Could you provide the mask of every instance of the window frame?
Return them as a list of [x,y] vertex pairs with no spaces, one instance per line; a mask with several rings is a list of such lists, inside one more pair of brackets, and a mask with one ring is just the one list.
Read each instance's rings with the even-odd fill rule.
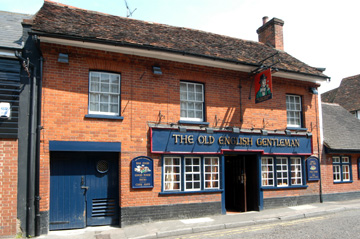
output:
[[[287,127],[294,128],[302,128],[304,124],[303,119],[303,111],[302,96],[293,94],[286,94],[286,104],[287,122]],[[300,110],[294,109],[290,109],[290,104],[293,105],[298,105],[300,106]],[[289,98],[290,100],[290,97],[295,98],[293,99],[297,98],[299,99],[299,103],[293,102],[288,101]],[[291,113],[297,114],[298,112],[299,116],[298,118],[293,116],[289,117],[290,112]],[[299,120],[299,124],[297,124],[291,123],[291,119]]]
[[[221,174],[222,176],[221,167],[222,169],[221,162],[221,157],[217,156],[205,155],[201,156],[197,155],[164,155],[162,158],[162,189],[160,194],[189,193],[210,192],[222,192],[221,185]],[[167,166],[165,160],[171,158],[175,158],[180,159],[180,189],[167,189],[166,173],[165,171]],[[200,183],[200,188],[190,188],[185,184],[188,182],[194,182],[193,180],[189,180],[185,177],[188,175],[196,175],[200,175],[200,181],[195,181]],[[200,160],[198,165],[200,170],[199,173],[192,174],[193,170],[186,171],[186,167],[193,167],[194,165],[187,164],[186,160],[190,159],[196,159]],[[212,170],[210,174],[206,171],[206,167],[210,165],[204,162],[208,159],[212,160],[217,158],[217,165],[214,165],[218,171],[214,173]],[[213,180],[206,179],[206,175],[210,175],[212,176],[216,175],[217,179]],[[207,184],[208,182],[217,184],[217,187],[215,186],[208,187]],[[193,177],[190,179],[194,179]]]
[[[261,170],[261,189],[273,189],[296,188],[300,188],[307,187],[305,177],[305,164],[304,157],[300,156],[263,156],[260,158]],[[293,176],[295,171],[292,166],[297,167],[297,175]],[[301,175],[300,183],[298,183],[299,175]],[[265,177],[263,176],[273,175],[273,177]],[[272,180],[273,184],[267,183]],[[273,162],[269,163],[269,161],[270,160]],[[268,185],[264,184],[265,181]],[[284,164],[284,160],[287,162]],[[266,171],[262,170],[266,168]],[[281,160],[281,163],[278,161]],[[266,160],[266,162],[263,161]]]
[[[332,159],[333,171],[333,182],[336,183],[352,183],[353,181],[352,168],[351,158],[350,156],[346,156],[340,155],[342,156],[332,156],[331,161]],[[347,162],[345,162],[345,159],[347,159]],[[347,167],[347,170],[343,170],[346,169]]]
[[[99,118],[105,117],[114,118],[118,117],[119,118],[123,118],[119,116],[121,115],[121,74],[119,73],[104,71],[100,71],[93,70],[89,71],[89,76],[88,83],[89,81],[88,94],[88,113],[87,117],[91,118],[93,116],[99,116]],[[102,75],[109,75],[109,80],[108,84],[109,90],[108,92],[102,92],[101,89],[101,79]],[[110,98],[108,98],[107,107],[110,108],[106,111],[101,111],[100,105],[101,103],[101,95],[106,95]],[[92,86],[94,82],[92,82],[92,75],[94,74],[99,74],[99,89],[97,92],[96,90],[92,90]],[[99,104],[99,110],[91,110],[91,106],[92,102],[91,98],[91,94],[98,95],[98,102],[94,102],[98,104]],[[113,76],[118,77],[117,90],[119,91],[115,92],[117,93],[111,92],[111,86],[112,84],[110,80],[112,75]],[[116,109],[117,107],[117,112],[111,112],[111,105],[115,105]],[[117,96],[117,102],[111,102],[111,96]]]
[[[180,121],[186,121],[190,122],[199,123],[205,122],[205,85],[206,84],[197,82],[185,81],[181,80],[183,81],[180,81],[180,86],[179,90],[180,94]],[[188,103],[193,103],[194,105],[194,117],[188,117],[189,110],[188,105]],[[196,86],[201,86],[201,94],[202,100],[200,101],[196,100]],[[201,113],[201,117],[202,118],[196,117],[196,110],[197,112],[195,105],[197,103],[201,103],[201,108],[202,106]],[[193,100],[189,99],[189,85],[193,85],[195,90],[194,91],[194,95],[195,99]],[[182,84],[186,84],[186,97],[188,98],[184,99],[182,97],[182,88]],[[182,108],[183,103],[187,103],[187,108],[185,109]],[[182,111],[186,111],[187,116],[182,116]]]

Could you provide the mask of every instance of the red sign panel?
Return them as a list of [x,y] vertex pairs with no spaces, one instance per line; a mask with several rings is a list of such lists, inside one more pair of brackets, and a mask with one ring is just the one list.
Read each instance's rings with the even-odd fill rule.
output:
[[255,103],[259,103],[267,100],[272,99],[272,84],[271,69],[268,69],[255,75]]

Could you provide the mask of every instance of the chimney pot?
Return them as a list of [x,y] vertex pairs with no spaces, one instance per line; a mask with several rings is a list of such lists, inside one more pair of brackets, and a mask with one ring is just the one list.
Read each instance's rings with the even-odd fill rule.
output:
[[268,16],[264,16],[262,19],[263,21],[263,25],[265,25],[268,21]]

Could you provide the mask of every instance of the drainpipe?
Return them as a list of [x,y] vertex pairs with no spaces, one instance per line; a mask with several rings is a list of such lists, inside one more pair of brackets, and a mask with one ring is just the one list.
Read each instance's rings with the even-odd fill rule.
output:
[[[35,169],[36,165],[35,158],[36,151],[35,150],[35,143],[36,131],[35,133],[36,125],[36,119],[35,110],[36,104],[35,100],[36,94],[36,66],[30,62],[29,58],[25,59],[16,51],[15,55],[18,59],[22,61],[22,65],[24,69],[28,74],[31,82],[30,91],[31,91],[30,100],[29,124],[28,149],[27,177],[27,188],[26,213],[26,236],[30,237],[34,236],[34,224],[35,220],[34,210],[35,204],[34,200],[35,192]],[[32,68],[32,73],[33,77],[31,79],[31,72],[29,68]]]
[[38,87],[37,106],[37,124],[38,122],[37,129],[36,145],[35,172],[35,236],[40,236],[40,198],[40,148],[41,132],[42,128],[41,123],[41,115],[42,93],[42,79],[43,71],[42,73],[43,65],[43,58],[44,57],[40,56],[40,75]]

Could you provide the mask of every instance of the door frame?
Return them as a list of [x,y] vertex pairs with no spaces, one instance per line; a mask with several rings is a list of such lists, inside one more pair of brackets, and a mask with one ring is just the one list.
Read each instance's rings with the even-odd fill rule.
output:
[[[119,219],[117,224],[121,225],[120,208],[120,199],[121,197],[119,187],[121,179],[120,171],[121,165],[120,166],[121,150],[121,142],[99,142],[77,141],[57,141],[49,140],[49,167],[51,162],[51,153],[60,152],[80,152],[87,153],[100,152],[98,153],[105,152],[109,152],[118,153],[117,163],[118,169],[118,181],[117,179],[118,187],[118,195],[117,199],[118,209],[118,215]],[[50,202],[49,204],[48,224],[50,228]],[[51,187],[48,192],[49,198],[50,198]],[[49,176],[49,183],[50,181],[50,174]],[[87,221],[86,216],[85,215],[85,220]],[[85,222],[86,227],[86,221]]]
[[222,186],[223,190],[222,197],[222,214],[226,215],[226,190],[227,190],[225,186],[226,184],[226,169],[225,171],[226,163],[226,158],[230,156],[237,157],[244,157],[245,162],[251,159],[246,159],[246,157],[252,157],[252,160],[256,160],[252,166],[253,168],[249,170],[251,171],[255,171],[257,175],[253,175],[253,177],[256,182],[257,183],[254,197],[255,197],[257,201],[257,205],[256,206],[258,211],[262,210],[263,208],[263,194],[261,190],[261,173],[260,175],[261,167],[260,162],[261,156],[259,153],[243,152],[227,152],[226,154],[222,155]]

